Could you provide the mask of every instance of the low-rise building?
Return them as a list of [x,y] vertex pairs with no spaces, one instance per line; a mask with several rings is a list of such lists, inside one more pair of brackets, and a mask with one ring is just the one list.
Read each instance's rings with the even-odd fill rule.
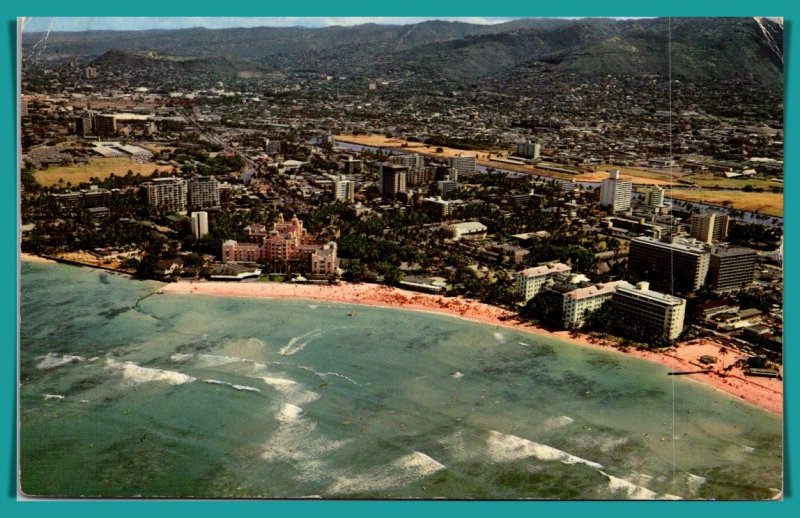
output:
[[486,236],[487,232],[487,227],[480,222],[472,221],[473,222],[453,223],[455,224],[446,225],[444,228],[451,233],[453,239],[458,240],[464,238],[481,238]]

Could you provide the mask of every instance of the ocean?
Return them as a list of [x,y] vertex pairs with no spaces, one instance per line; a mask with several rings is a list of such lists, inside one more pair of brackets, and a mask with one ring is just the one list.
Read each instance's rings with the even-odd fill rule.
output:
[[666,367],[606,351],[589,349],[554,339],[439,315],[400,310],[306,301],[255,300],[155,293],[160,283],[136,281],[106,272],[62,265],[23,262],[21,275],[20,414],[21,489],[31,496],[92,497],[531,499],[770,499],[782,488],[782,418],[680,377],[668,376]]

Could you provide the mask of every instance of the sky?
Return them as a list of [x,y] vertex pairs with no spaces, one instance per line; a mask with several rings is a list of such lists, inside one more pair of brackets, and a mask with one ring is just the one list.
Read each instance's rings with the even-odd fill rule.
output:
[[24,19],[24,32],[61,31],[175,29],[195,27],[204,27],[214,29],[236,27],[256,27],[261,26],[284,27],[298,26],[311,27],[322,27],[334,25],[348,26],[368,23],[391,24],[411,24],[434,19],[465,22],[477,24],[495,24],[517,19],[512,17],[180,17],[61,17],[57,18],[45,17]]

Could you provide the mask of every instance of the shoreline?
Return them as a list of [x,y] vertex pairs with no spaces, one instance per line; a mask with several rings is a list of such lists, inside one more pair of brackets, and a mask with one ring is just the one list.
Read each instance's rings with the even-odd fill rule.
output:
[[[504,309],[472,300],[409,291],[383,285],[361,284],[318,285],[260,282],[235,283],[204,281],[185,281],[166,284],[156,291],[160,294],[192,294],[222,297],[305,300],[409,310],[449,316],[476,323],[496,326],[553,338],[583,347],[607,350],[659,364],[676,372],[692,380],[773,414],[783,415],[783,384],[781,380],[761,378],[747,378],[740,368],[733,368],[725,375],[721,374],[719,363],[711,372],[700,372],[703,366],[696,361],[702,355],[719,356],[720,344],[704,338],[679,344],[665,351],[654,351],[631,349],[623,351],[607,342],[584,334],[567,331],[551,332],[531,324],[523,323],[516,319],[517,315]],[[722,360],[725,366],[735,363],[742,355],[731,349]]]
[[20,252],[19,259],[20,262],[27,262],[41,264],[55,264],[57,261],[40,256],[23,252]]

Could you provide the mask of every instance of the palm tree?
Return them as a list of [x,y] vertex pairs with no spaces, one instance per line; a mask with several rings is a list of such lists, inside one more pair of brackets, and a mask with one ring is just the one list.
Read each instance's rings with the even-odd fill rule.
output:
[[724,346],[722,346],[719,350],[719,352],[722,356],[722,364],[721,364],[723,375],[725,375],[725,357],[728,353],[728,349]]

